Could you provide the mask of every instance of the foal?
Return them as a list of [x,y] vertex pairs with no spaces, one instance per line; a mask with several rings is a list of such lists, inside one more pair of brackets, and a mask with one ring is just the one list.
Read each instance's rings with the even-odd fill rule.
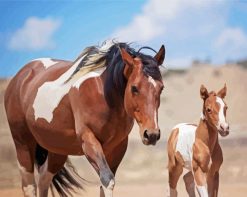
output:
[[227,90],[226,85],[216,94],[214,91],[208,93],[207,89],[202,85],[200,89],[200,94],[203,101],[203,106],[202,115],[198,126],[196,125],[184,123],[176,125],[173,129],[168,141],[168,157],[169,183],[170,191],[168,195],[172,197],[177,196],[176,186],[179,178],[183,171],[183,167],[189,171],[183,177],[188,194],[192,197],[195,196],[195,184],[199,195],[204,197],[211,196],[217,196],[219,184],[219,170],[223,160],[222,151],[218,141],[218,133],[225,138],[229,133],[229,126],[225,119],[226,115],[227,106],[223,100],[226,95]]

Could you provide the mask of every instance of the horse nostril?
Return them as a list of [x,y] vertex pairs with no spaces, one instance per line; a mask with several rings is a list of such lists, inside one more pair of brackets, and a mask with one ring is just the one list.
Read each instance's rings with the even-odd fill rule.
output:
[[222,130],[225,130],[223,126],[221,124],[220,127]]
[[160,129],[157,136],[157,140],[161,139],[160,138]]
[[144,138],[149,139],[149,137],[147,133],[149,131],[145,130],[144,133]]

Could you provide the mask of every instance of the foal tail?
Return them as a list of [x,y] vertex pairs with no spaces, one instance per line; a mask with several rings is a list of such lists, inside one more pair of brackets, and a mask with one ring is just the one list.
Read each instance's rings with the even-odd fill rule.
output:
[[[77,188],[84,189],[82,185],[81,186],[82,181],[86,181],[84,179],[80,177],[78,173],[76,171],[73,165],[70,161],[71,160],[67,159],[66,163],[60,171],[58,171],[56,175],[54,175],[52,182],[51,188],[53,196],[54,196],[53,189],[53,185],[61,197],[65,197],[72,196],[72,193],[75,192],[74,188]],[[38,167],[38,168],[44,164],[47,158],[48,152],[48,151],[39,145],[37,143],[35,158],[35,162]]]

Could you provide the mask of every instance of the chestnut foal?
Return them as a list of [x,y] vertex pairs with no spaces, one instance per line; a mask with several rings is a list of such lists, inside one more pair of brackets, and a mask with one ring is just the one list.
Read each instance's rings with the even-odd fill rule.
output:
[[168,141],[168,156],[169,184],[170,190],[168,196],[172,197],[177,196],[176,186],[179,178],[183,171],[183,167],[189,171],[183,177],[188,194],[192,197],[195,196],[195,184],[199,195],[204,197],[211,196],[217,196],[219,184],[219,170],[223,160],[222,151],[218,141],[218,133],[225,138],[229,133],[229,126],[226,120],[226,114],[227,106],[223,100],[226,95],[227,90],[226,85],[216,94],[214,91],[208,93],[207,89],[202,85],[200,89],[200,94],[203,101],[203,105],[202,116],[198,126],[191,124],[184,123],[176,125],[173,129]]

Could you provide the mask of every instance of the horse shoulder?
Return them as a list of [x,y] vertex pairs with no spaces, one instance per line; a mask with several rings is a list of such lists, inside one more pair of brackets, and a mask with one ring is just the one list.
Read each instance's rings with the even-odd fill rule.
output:
[[194,144],[193,145],[193,161],[205,172],[207,172],[208,171],[211,158],[210,151],[208,147],[202,140],[198,139],[196,139]]

